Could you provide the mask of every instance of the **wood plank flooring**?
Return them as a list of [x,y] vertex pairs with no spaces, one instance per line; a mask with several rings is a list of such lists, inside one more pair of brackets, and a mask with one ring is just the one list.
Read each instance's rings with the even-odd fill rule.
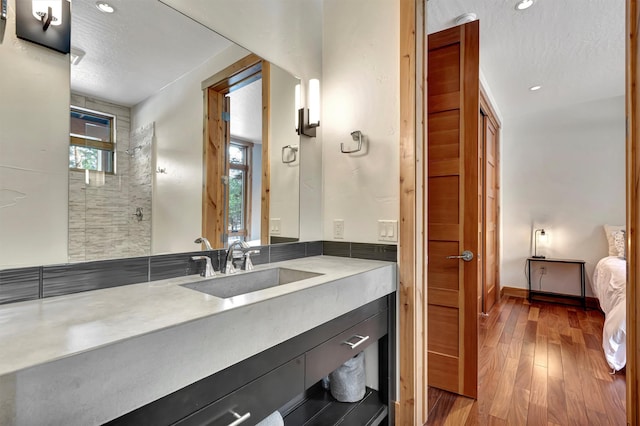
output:
[[505,296],[480,323],[479,346],[479,396],[477,401],[432,388],[428,392],[428,425],[594,425],[612,426],[626,425],[625,406],[625,376],[623,371],[611,376],[601,345],[604,317],[600,311],[543,302],[529,302],[525,299]]

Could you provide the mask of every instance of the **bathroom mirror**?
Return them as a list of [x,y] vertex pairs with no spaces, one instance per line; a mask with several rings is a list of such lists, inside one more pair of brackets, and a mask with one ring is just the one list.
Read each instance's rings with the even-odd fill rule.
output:
[[[192,242],[202,231],[204,107],[202,83],[251,53],[156,0],[113,0],[106,9],[92,2],[74,2],[72,20],[71,105],[72,109],[69,182],[69,261],[81,261],[190,251],[201,248]],[[294,130],[294,88],[298,80],[272,63],[270,69],[270,126],[269,162],[262,160],[262,78],[228,93],[230,108],[229,176],[220,188],[232,199],[225,207],[226,230],[233,236],[264,244],[299,240],[299,139]],[[269,241],[260,241],[261,189],[262,179],[269,179]],[[97,132],[110,125],[115,144],[109,150]],[[262,164],[270,164],[269,173],[262,171]],[[222,247],[222,241],[211,241],[213,247]]]

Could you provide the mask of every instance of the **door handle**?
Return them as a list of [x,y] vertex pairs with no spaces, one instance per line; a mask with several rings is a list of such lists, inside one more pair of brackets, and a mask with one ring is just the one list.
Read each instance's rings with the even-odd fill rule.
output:
[[462,255],[458,255],[448,256],[445,258],[450,259],[461,259],[466,262],[467,262],[471,261],[474,257],[473,253],[468,250],[464,250],[466,251],[463,251]]

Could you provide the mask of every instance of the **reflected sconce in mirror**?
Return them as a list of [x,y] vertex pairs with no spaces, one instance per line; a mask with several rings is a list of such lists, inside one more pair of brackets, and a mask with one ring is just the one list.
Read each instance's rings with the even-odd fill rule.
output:
[[318,78],[309,80],[308,104],[308,108],[303,108],[301,100],[301,92],[300,85],[296,85],[295,91],[296,119],[296,130],[299,135],[303,135],[311,137],[316,137],[316,128],[320,126],[320,87]]
[[536,229],[534,233],[534,255],[531,257],[536,258],[543,259],[546,257],[543,255],[538,255],[537,251],[538,239],[542,242],[546,242],[547,238],[547,234],[544,229]]
[[19,38],[33,42],[65,54],[70,52],[70,2],[67,0],[16,0],[16,34]]

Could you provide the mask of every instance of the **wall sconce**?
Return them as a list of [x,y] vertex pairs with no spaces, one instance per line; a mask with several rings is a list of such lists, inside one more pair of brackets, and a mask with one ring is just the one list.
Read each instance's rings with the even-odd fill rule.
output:
[[60,52],[65,54],[70,52],[70,2],[67,0],[16,0],[16,34],[19,38],[33,42]]
[[546,233],[544,229],[536,229],[534,233],[534,254],[532,258],[544,259],[546,257],[543,255],[538,255],[537,252],[537,247],[538,239],[543,240],[541,241],[546,241],[547,237]]
[[316,138],[316,128],[320,126],[320,87],[318,79],[311,79],[309,82],[308,105],[309,107],[305,109],[302,105],[300,98],[300,85],[296,85],[295,93],[296,99],[296,109],[297,113],[296,122],[296,129],[298,134]]

